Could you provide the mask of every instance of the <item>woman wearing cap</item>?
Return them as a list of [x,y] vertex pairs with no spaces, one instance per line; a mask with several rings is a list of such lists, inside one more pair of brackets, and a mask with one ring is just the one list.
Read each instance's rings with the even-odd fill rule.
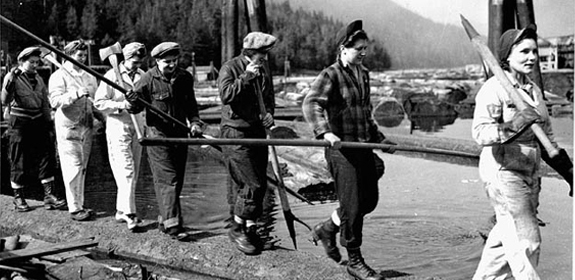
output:
[[539,168],[541,156],[541,151],[534,134],[529,128],[534,122],[538,122],[555,146],[549,118],[541,90],[537,86],[529,77],[538,60],[537,36],[534,27],[530,26],[521,30],[514,29],[506,31],[500,38],[499,53],[500,63],[510,81],[518,90],[526,108],[521,111],[494,76],[486,81],[477,95],[472,128],[473,137],[483,148],[480,158],[479,169],[481,178],[484,182],[487,195],[495,211],[497,221],[490,233],[484,247],[480,262],[473,279],[540,279],[535,269],[539,260],[541,238],[536,213],[539,202],[540,178]]
[[[96,78],[69,61],[65,61],[62,68],[55,71],[51,76],[49,82],[49,96],[52,107],[56,109],[55,122],[58,150],[64,183],[66,188],[66,195],[69,211],[73,220],[82,221],[90,220],[93,211],[84,207],[84,192],[86,171],[92,144],[93,122],[93,106],[92,99],[98,86]],[[71,42],[64,47],[64,52],[78,62],[85,63],[87,56],[87,45],[78,40]]]
[[[107,115],[106,124],[106,133],[109,159],[118,190],[116,204],[117,211],[115,217],[116,221],[126,223],[129,230],[133,230],[140,226],[142,222],[136,214],[135,192],[142,151],[142,146],[138,143],[135,125],[138,125],[138,130],[143,131],[143,113],[135,114],[135,123],[132,122],[130,114],[125,110],[131,107],[130,103],[125,100],[124,94],[105,83],[101,83],[96,92],[94,103],[96,108]],[[117,66],[122,77],[121,85],[128,90],[133,88],[145,72],[139,67],[146,55],[146,47],[142,44],[135,41],[126,45],[122,50],[124,61]],[[104,76],[110,80],[116,81],[115,69],[110,69]]]
[[[156,66],[148,70],[135,85],[134,89],[129,91],[125,98],[133,106],[127,109],[131,113],[138,113],[146,109],[139,101],[139,97],[183,123],[188,122],[190,127],[186,129],[147,110],[145,117],[146,123],[146,133],[147,137],[170,138],[187,138],[191,131],[192,136],[201,135],[201,125],[194,90],[194,77],[187,71],[177,66],[181,48],[179,44],[172,42],[163,42],[154,47],[150,53],[156,62]],[[158,146],[150,146],[146,147],[154,182],[156,197],[160,214],[158,218],[160,231],[178,240],[186,240],[188,236],[182,224],[183,220],[180,201],[180,195],[183,187],[188,148],[187,145],[178,144]]]
[[11,169],[10,178],[14,194],[14,203],[16,211],[23,212],[31,210],[24,199],[24,188],[33,184],[37,178],[32,178],[33,171],[37,169],[39,178],[44,188],[44,205],[47,210],[65,208],[67,202],[56,198],[53,193],[55,187],[54,178],[55,162],[54,146],[52,132],[53,126],[47,88],[42,79],[35,70],[40,62],[41,49],[37,47],[30,47],[23,50],[18,56],[18,61],[20,65],[7,74],[4,80],[1,96],[2,105],[5,106],[9,127],[9,156]]
[[[266,138],[266,128],[270,128],[273,124],[273,115],[275,104],[272,81],[266,60],[269,50],[273,48],[277,40],[274,36],[260,32],[251,32],[244,37],[242,54],[231,59],[222,66],[218,79],[220,95],[223,104],[221,122],[221,138]],[[228,190],[228,201],[233,219],[228,235],[238,250],[248,255],[258,254],[261,250],[263,245],[259,237],[256,233],[256,221],[262,215],[264,197],[267,187],[267,177],[268,151],[267,147],[261,147],[236,145],[223,147],[226,164],[231,180]],[[267,112],[264,118],[260,118],[261,112],[258,101],[258,94],[262,95]]]
[[362,21],[357,20],[340,30],[337,35],[338,57],[336,62],[322,71],[313,83],[303,103],[304,117],[313,130],[316,138],[329,141],[332,146],[324,151],[328,166],[334,180],[340,205],[327,220],[314,227],[312,234],[314,242],[321,241],[328,256],[336,262],[341,262],[341,255],[336,244],[336,233],[341,233],[340,244],[347,249],[349,259],[347,269],[348,273],[357,279],[384,279],[381,275],[368,266],[364,261],[361,252],[363,221],[364,216],[374,210],[378,201],[378,180],[383,173],[381,161],[371,150],[340,148],[341,141],[386,143],[395,144],[385,139],[384,135],[380,132],[371,115],[372,107],[370,100],[369,71],[362,65],[368,45],[368,36],[362,28]]

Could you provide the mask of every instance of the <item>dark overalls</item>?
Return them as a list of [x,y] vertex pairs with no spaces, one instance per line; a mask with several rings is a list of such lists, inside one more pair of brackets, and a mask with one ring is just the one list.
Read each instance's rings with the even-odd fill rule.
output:
[[[159,222],[164,229],[181,226],[182,222],[181,207],[179,197],[183,187],[187,155],[187,145],[177,144],[167,144],[169,145],[151,146],[147,147],[149,163],[152,171],[156,196],[160,213]],[[144,74],[140,80],[135,84],[134,92],[157,108],[185,124],[186,118],[190,123],[199,122],[197,104],[194,92],[192,75],[186,71],[178,68],[169,79],[164,76],[156,66]],[[146,115],[146,136],[154,138],[178,138],[187,137],[189,131],[147,110]],[[145,108],[140,104],[136,103],[134,107],[128,111],[131,113],[138,113]]]

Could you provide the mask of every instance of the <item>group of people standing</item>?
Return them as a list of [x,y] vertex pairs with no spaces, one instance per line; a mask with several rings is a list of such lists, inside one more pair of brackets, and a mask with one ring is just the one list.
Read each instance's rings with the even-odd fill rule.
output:
[[[179,44],[171,42],[161,43],[150,52],[157,65],[145,72],[138,67],[147,54],[144,45],[135,42],[126,45],[123,50],[124,59],[119,68],[123,81],[116,81],[127,90],[126,95],[101,82],[99,87],[95,78],[68,61],[50,77],[49,86],[45,85],[35,71],[40,59],[39,48],[26,48],[18,57],[20,65],[6,76],[2,92],[2,104],[8,107],[10,141],[11,181],[14,192],[14,203],[16,211],[29,211],[22,190],[34,180],[27,172],[33,167],[40,169],[39,176],[45,190],[44,206],[48,209],[68,208],[73,220],[89,220],[93,212],[85,207],[83,198],[86,167],[90,152],[94,112],[101,112],[106,118],[106,131],[110,161],[118,189],[116,220],[126,222],[131,230],[142,224],[136,213],[134,194],[142,148],[136,143],[137,131],[144,131],[145,137],[176,138],[202,135],[202,127],[194,94],[194,79],[190,73],[178,67]],[[528,77],[537,61],[536,33],[534,29],[510,30],[501,37],[499,57],[509,79],[525,92],[526,109],[519,111],[496,79],[490,78],[478,93],[472,130],[474,139],[483,147],[479,169],[488,196],[496,212],[497,221],[487,240],[481,260],[473,279],[539,279],[536,272],[541,240],[536,216],[540,186],[539,166],[541,149],[533,133],[527,127],[538,122],[553,142],[552,132],[541,91]],[[329,218],[314,227],[311,234],[314,242],[322,244],[328,257],[339,263],[342,259],[336,235],[348,254],[347,272],[356,279],[385,279],[365,263],[361,251],[364,216],[373,211],[378,203],[378,181],[384,173],[384,163],[373,151],[341,148],[341,141],[384,143],[391,148],[385,152],[393,152],[393,144],[378,129],[371,115],[369,72],[362,64],[370,42],[360,19],[342,28],[336,36],[337,60],[318,75],[303,102],[303,114],[317,138],[331,143],[324,151],[328,168],[334,180],[339,204]],[[253,31],[244,38],[241,54],[224,63],[219,72],[218,84],[222,105],[220,138],[266,138],[266,130],[274,125],[274,96],[271,72],[267,64],[268,53],[277,42],[276,36]],[[263,200],[267,185],[268,152],[266,147],[231,145],[222,149],[230,180],[228,195],[232,225],[227,235],[237,249],[248,256],[262,252],[263,244],[257,233],[257,221],[262,214]],[[185,238],[179,196],[183,186],[187,149],[183,143],[147,147],[159,210],[159,226],[161,231],[177,239]],[[66,202],[54,196],[54,161],[50,130],[55,125],[57,144],[66,191]],[[65,46],[65,53],[82,64],[86,59],[86,46],[79,40]],[[149,105],[188,125],[186,129],[151,111]],[[111,69],[105,76],[114,81],[114,74]],[[566,154],[563,149],[560,156],[565,159]],[[51,109],[56,111],[52,121]]]

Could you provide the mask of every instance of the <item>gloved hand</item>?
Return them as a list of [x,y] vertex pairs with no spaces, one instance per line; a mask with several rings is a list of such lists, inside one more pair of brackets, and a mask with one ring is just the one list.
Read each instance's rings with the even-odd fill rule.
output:
[[394,154],[396,150],[394,146],[395,146],[398,144],[390,140],[386,139],[385,139],[380,143],[383,144],[390,145],[389,148],[383,149],[382,148],[382,152],[387,153]]
[[332,149],[340,149],[341,147],[341,139],[337,136],[334,134],[330,132],[328,132],[323,135],[323,138],[330,143]]
[[526,129],[532,124],[536,122],[541,121],[540,116],[535,110],[530,107],[527,107],[516,114],[514,118],[510,121],[500,124],[500,137],[502,143],[506,143],[519,133]]
[[273,117],[270,113],[266,113],[266,115],[262,118],[261,116],[262,119],[262,123],[265,128],[269,128],[273,126],[274,125],[274,121]]
[[20,68],[18,67],[16,67],[12,69],[11,72],[13,76],[13,77],[17,77],[22,74],[22,72]]
[[196,137],[201,136],[203,132],[201,125],[199,123],[195,123],[195,122],[191,124],[190,127],[191,136]]
[[552,158],[551,159],[549,155],[543,147],[541,150],[541,156],[545,163],[557,171],[557,173],[563,177],[570,186],[569,196],[573,197],[573,163],[564,149],[559,149],[559,154]]
[[132,90],[130,90],[125,94],[125,98],[129,103],[133,104],[137,101],[138,97],[138,94]]

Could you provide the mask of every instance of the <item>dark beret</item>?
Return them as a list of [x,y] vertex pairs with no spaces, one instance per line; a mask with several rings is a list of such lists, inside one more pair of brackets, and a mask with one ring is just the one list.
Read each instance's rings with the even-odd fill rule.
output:
[[365,33],[365,31],[363,31],[363,27],[362,20],[355,20],[339,30],[336,36],[336,42],[337,46],[343,45],[349,41],[352,37],[358,33],[362,32]]
[[506,61],[510,53],[513,46],[518,43],[522,40],[528,38],[533,39],[537,42],[536,26],[534,24],[530,24],[525,28],[520,30],[516,29],[510,29],[504,32],[501,36],[499,42],[498,55],[500,61]]
[[268,52],[272,48],[273,48],[277,40],[275,36],[260,32],[252,32],[247,34],[243,41],[243,49],[251,49],[256,50],[262,52]]
[[17,60],[20,61],[24,61],[30,57],[31,56],[40,56],[41,54],[41,49],[38,47],[28,47],[21,51],[17,57]]
[[158,58],[156,59],[162,58],[170,54],[176,55],[176,56],[180,54],[181,49],[179,44],[174,42],[164,42],[157,45],[157,46],[153,48],[150,54],[153,58]]

